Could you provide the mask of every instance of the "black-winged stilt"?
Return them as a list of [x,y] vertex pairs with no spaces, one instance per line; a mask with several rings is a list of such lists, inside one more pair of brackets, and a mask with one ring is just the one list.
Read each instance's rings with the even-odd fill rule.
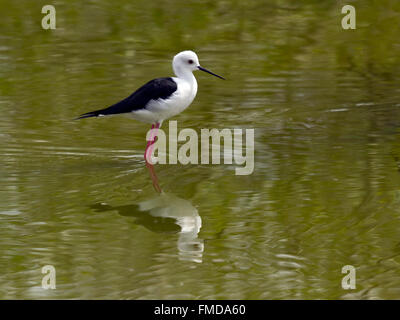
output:
[[76,119],[105,116],[119,114],[128,114],[135,119],[152,124],[152,135],[146,146],[145,157],[146,162],[152,151],[148,152],[149,147],[154,144],[157,131],[160,127],[163,121],[182,112],[191,104],[197,93],[197,82],[192,71],[201,70],[224,80],[224,78],[200,66],[198,58],[195,52],[191,51],[183,51],[174,56],[172,63],[173,69],[176,77],[158,78],[150,81],[141,87],[125,99],[107,108],[86,113],[81,115]]

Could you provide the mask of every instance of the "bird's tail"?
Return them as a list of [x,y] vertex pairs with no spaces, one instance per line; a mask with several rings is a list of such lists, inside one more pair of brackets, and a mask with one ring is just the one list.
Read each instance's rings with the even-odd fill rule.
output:
[[104,109],[100,109],[102,110],[98,110],[85,113],[74,119],[75,120],[83,119],[85,118],[96,117],[103,116],[104,114]]

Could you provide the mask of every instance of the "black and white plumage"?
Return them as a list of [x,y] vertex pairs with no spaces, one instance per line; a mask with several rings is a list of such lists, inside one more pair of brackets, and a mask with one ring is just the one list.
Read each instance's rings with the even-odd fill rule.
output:
[[158,78],[150,81],[141,87],[125,99],[107,108],[82,114],[78,119],[119,114],[128,114],[135,119],[145,122],[161,125],[162,121],[178,114],[184,110],[191,104],[197,93],[197,82],[193,74],[194,70],[201,70],[223,79],[223,78],[201,67],[197,55],[192,51],[183,51],[175,56],[172,64],[176,77],[166,78]]
[[146,105],[152,100],[165,99],[172,95],[177,89],[177,85],[172,78],[159,78],[150,81],[141,87],[133,93],[128,97],[117,103],[109,107],[103,109],[90,112],[81,115],[78,119],[101,116],[134,112],[141,109],[145,109]]

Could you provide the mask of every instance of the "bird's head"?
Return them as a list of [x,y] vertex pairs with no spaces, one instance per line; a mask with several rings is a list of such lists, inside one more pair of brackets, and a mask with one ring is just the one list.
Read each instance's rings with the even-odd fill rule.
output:
[[180,73],[185,72],[192,72],[198,70],[204,71],[221,79],[225,79],[224,78],[200,66],[199,60],[195,52],[188,50],[187,51],[183,51],[174,56],[173,61],[173,68],[178,77]]

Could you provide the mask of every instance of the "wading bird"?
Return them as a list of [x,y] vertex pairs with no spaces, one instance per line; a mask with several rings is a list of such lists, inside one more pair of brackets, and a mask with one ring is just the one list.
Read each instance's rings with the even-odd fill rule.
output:
[[152,152],[148,152],[150,146],[154,144],[157,131],[160,127],[163,121],[180,113],[186,109],[193,101],[197,92],[197,82],[192,71],[201,70],[224,80],[224,78],[200,66],[199,60],[195,52],[191,51],[183,51],[174,56],[172,63],[173,71],[177,77],[158,78],[150,81],[141,87],[125,99],[107,108],[86,113],[81,115],[76,119],[105,116],[120,114],[128,114],[133,118],[143,122],[152,123],[151,137],[147,144],[145,152],[145,159],[147,162]]

